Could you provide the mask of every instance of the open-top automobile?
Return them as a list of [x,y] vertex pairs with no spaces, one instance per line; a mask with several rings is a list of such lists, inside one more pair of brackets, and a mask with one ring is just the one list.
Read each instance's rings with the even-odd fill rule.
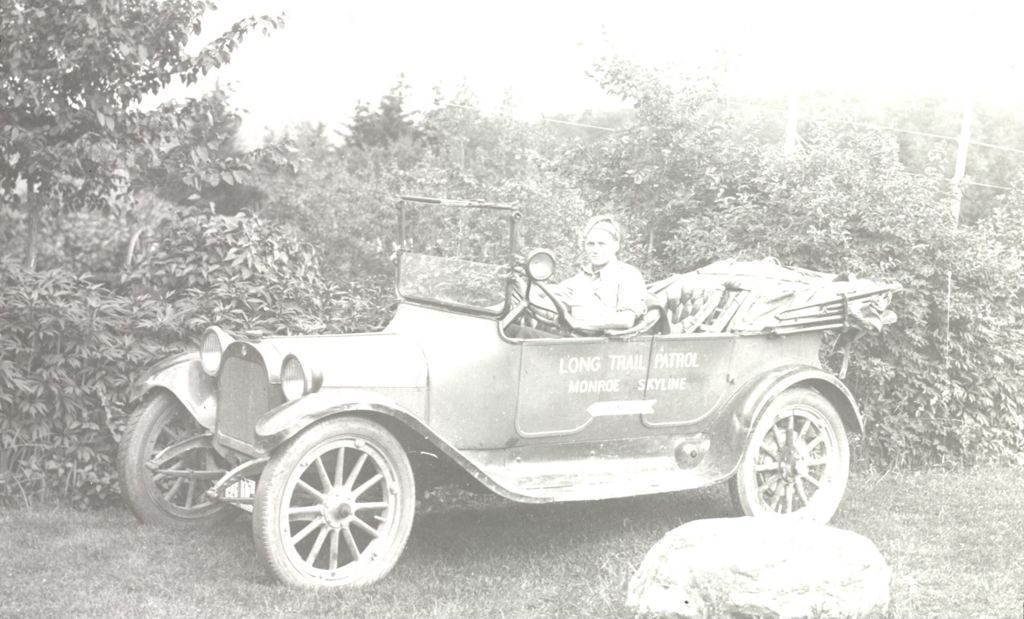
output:
[[[418,495],[432,485],[461,478],[479,488],[519,502],[582,501],[687,490],[727,481],[740,514],[830,520],[845,493],[849,464],[848,434],[863,432],[863,420],[849,389],[818,360],[825,332],[841,350],[860,334],[893,322],[888,299],[900,286],[783,267],[773,261],[721,262],[649,284],[648,312],[629,330],[599,333],[578,329],[552,282],[556,260],[549,250],[519,248],[520,212],[509,205],[404,196],[399,202],[398,304],[393,318],[380,333],[280,337],[230,333],[215,326],[206,330],[198,349],[157,363],[134,387],[138,405],[128,424],[119,453],[121,484],[129,506],[142,522],[174,526],[208,526],[249,510],[258,551],[275,578],[296,586],[354,586],[374,582],[387,574],[399,559],[413,524]],[[469,229],[451,230],[458,244],[435,238],[441,216],[450,211],[472,214]],[[501,242],[477,242],[474,260],[451,256],[450,249],[497,236]],[[416,225],[433,232],[415,234]]]

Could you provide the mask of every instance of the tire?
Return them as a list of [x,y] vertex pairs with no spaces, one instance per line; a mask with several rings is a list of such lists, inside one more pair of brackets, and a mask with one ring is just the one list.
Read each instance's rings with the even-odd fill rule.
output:
[[256,547],[272,576],[287,584],[302,587],[349,587],[370,584],[384,577],[396,564],[406,544],[415,516],[415,482],[408,456],[398,440],[379,424],[362,418],[336,417],[312,425],[273,455],[263,470],[257,487],[253,524]]
[[753,429],[736,473],[730,481],[730,493],[737,511],[746,516],[773,516],[798,517],[824,523],[832,518],[844,495],[849,473],[849,445],[845,428],[834,406],[820,392],[805,388],[794,388],[781,393],[760,416]]
[[[208,433],[172,394],[159,390],[145,399],[131,416],[119,446],[118,469],[122,494],[134,515],[143,523],[165,527],[206,528],[227,522],[237,515],[232,506],[209,499],[205,493],[226,470],[224,460],[216,453],[208,439],[200,438]],[[188,439],[195,439],[196,447],[155,464],[159,469],[155,472],[149,468],[155,457],[167,447]],[[200,474],[174,473],[175,469],[196,470]]]

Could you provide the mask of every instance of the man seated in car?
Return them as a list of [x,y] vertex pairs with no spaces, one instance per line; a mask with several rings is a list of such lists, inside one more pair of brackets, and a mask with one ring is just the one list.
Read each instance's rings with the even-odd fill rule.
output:
[[563,300],[568,308],[575,328],[594,331],[628,329],[645,313],[647,293],[642,274],[634,267],[618,260],[617,253],[620,247],[621,229],[610,215],[599,215],[590,219],[582,231],[583,247],[589,264],[583,265],[579,273],[558,284],[553,292]]

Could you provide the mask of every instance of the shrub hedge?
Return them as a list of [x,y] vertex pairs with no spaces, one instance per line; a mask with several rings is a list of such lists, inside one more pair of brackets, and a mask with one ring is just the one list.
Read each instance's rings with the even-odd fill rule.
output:
[[8,259],[0,262],[0,409],[0,498],[28,497],[52,490],[78,504],[105,501],[114,490],[114,442],[109,423],[125,411],[127,389],[139,369],[160,353],[162,346],[152,333],[137,327],[139,322],[155,323],[163,308],[156,300],[117,296],[62,269],[30,273]]
[[194,342],[208,324],[219,324],[229,329],[284,334],[374,328],[386,316],[392,295],[376,289],[340,288],[322,279],[315,251],[282,228],[244,214],[229,218],[195,211],[156,229],[133,268],[112,285],[98,285],[61,267],[31,273],[9,258],[0,263],[0,500],[29,500],[34,496],[54,493],[78,505],[102,504],[117,493],[114,460],[120,431],[131,406],[129,386],[149,364]]

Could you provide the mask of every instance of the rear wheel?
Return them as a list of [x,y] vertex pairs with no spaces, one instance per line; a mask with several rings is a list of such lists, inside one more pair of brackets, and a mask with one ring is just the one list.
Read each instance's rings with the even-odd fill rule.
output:
[[415,483],[409,460],[400,443],[383,426],[365,419],[341,417],[327,420],[311,426],[273,456],[263,470],[257,489],[253,523],[256,546],[274,576],[287,584],[305,587],[339,587],[365,585],[383,578],[395,565],[408,539],[415,513]]
[[730,482],[730,490],[735,505],[742,514],[750,516],[790,515],[825,523],[832,518],[844,495],[849,473],[849,447],[846,431],[834,406],[821,394],[811,389],[795,388],[781,393],[763,413],[756,423],[736,474]]
[[209,432],[201,426],[174,396],[159,390],[144,400],[130,418],[120,444],[118,455],[118,469],[122,494],[135,516],[144,523],[165,526],[202,528],[222,523],[234,517],[237,512],[228,505],[212,500],[204,494],[226,471],[225,462],[213,448]]

